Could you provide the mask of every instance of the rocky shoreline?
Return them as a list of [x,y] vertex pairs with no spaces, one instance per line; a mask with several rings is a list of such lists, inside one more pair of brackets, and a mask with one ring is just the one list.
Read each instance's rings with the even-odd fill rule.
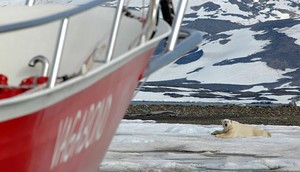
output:
[[294,106],[247,106],[231,105],[215,106],[179,105],[146,105],[141,104],[137,105],[130,105],[124,118],[125,119],[132,119],[155,120],[156,122],[167,123],[181,123],[200,124],[207,125],[214,124],[219,125],[221,119],[230,119],[238,121],[242,123],[253,124],[276,125],[296,125],[300,126],[300,107]]

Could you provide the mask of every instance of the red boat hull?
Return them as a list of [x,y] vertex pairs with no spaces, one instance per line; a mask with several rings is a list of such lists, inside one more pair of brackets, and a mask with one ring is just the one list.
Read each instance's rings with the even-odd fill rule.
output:
[[33,172],[40,171],[44,172],[51,171],[81,171],[79,172],[97,171],[108,147],[117,128],[126,111],[138,82],[140,76],[145,70],[154,50],[153,48],[139,55],[124,65],[115,70],[86,88],[64,99],[30,114],[6,121],[0,122],[0,148],[0,167],[1,171],[20,172],[27,171]]

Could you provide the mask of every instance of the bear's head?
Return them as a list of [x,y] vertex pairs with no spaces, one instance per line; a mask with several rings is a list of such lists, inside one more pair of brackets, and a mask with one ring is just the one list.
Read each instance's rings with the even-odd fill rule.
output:
[[223,128],[224,128],[224,131],[229,131],[232,127],[232,120],[226,119],[222,119],[224,120],[221,120]]

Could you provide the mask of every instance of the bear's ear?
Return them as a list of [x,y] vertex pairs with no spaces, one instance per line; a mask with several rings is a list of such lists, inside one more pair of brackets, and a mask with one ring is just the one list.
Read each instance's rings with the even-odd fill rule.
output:
[[232,123],[232,120],[230,120],[230,123]]
[[224,121],[224,119],[222,119],[221,122],[222,124]]

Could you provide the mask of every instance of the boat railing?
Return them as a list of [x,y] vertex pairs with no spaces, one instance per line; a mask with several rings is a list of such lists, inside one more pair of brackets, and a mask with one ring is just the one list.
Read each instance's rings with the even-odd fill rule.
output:
[[42,70],[41,75],[39,76],[44,76],[44,77],[48,76],[48,72],[50,64],[49,60],[44,56],[40,55],[34,57],[29,61],[28,65],[31,67],[35,67],[36,64],[40,62],[40,64],[41,62],[43,67]]
[[[69,17],[70,17],[76,14],[83,12],[92,8],[105,2],[105,0],[97,0],[92,2],[86,5],[85,4],[86,8],[80,6],[74,9],[74,11],[70,10],[70,14],[66,13],[63,13],[61,17],[57,19],[56,19],[52,21],[61,20],[56,46],[54,61],[53,66],[52,64],[49,77],[49,81],[47,87],[52,89],[55,85],[58,77],[58,73],[62,56],[64,46],[69,22]],[[115,16],[113,23],[113,30],[110,37],[108,50],[107,50],[105,62],[109,62],[111,59],[113,55],[114,50],[116,43],[118,31],[119,29],[122,12],[125,0],[119,0]],[[35,0],[27,0],[26,5],[28,6],[32,6],[35,4]],[[93,60],[96,62],[102,62],[95,59]],[[93,3],[95,2],[96,4]]]
[[[109,46],[107,52],[105,62],[107,62],[111,61],[115,47],[118,33],[121,19],[121,15],[122,15],[123,8],[125,1],[123,0],[119,0],[116,13],[115,16],[113,24],[113,30],[112,30],[109,42]],[[94,60],[95,62],[95,59]]]
[[167,45],[167,50],[172,51],[174,50],[176,44],[180,29],[181,25],[184,15],[187,5],[188,1],[186,0],[181,0],[178,5],[177,13],[176,14],[174,22],[173,20],[172,28],[172,32]]
[[[33,62],[34,63],[41,62],[44,66],[43,72],[42,76],[45,76],[46,72],[49,79],[47,82],[47,88],[52,88],[56,85],[58,77],[58,73],[60,66],[69,24],[69,19],[73,16],[91,9],[96,7],[109,0],[94,0],[92,1],[73,8],[58,13],[40,17],[26,21],[22,21],[3,25],[0,25],[0,33],[10,32],[39,26],[54,22],[61,21],[58,30],[58,34],[54,52],[54,57],[51,65],[49,67],[49,61],[42,56],[34,57],[32,64],[29,64],[29,66],[34,66]],[[112,31],[109,40],[109,46],[107,47],[105,59],[104,61],[93,59],[94,62],[100,62],[105,63],[110,62],[113,56],[121,20],[122,14],[123,13],[125,0],[119,0],[116,9],[115,15],[113,21]],[[169,52],[173,51],[175,47],[180,30],[181,22],[182,22],[186,6],[188,1],[186,0],[180,0],[178,7],[177,12],[172,24],[172,31],[170,36],[168,39],[168,43],[164,52],[165,53],[158,56],[163,57],[170,54]],[[160,0],[151,0],[148,11],[147,18],[143,26],[142,34],[140,38],[139,44],[143,44],[150,39],[155,29]],[[30,7],[35,5],[35,0],[27,0],[26,5]],[[186,50],[190,48],[187,46]]]
[[62,20],[66,18],[70,18],[70,17],[88,10],[96,7],[99,5],[104,4],[102,3],[109,1],[107,0],[95,0],[85,4],[60,12],[46,16],[44,16],[37,18],[25,21],[22,21],[14,23],[2,25],[0,27],[0,33],[10,32],[13,31],[29,28],[40,26],[46,24],[57,21]]
[[[49,81],[47,85],[48,88],[52,88],[55,86],[58,75],[61,60],[66,38],[67,31],[69,23],[69,18],[75,15],[83,12],[102,4],[108,0],[95,0],[79,6],[68,10],[47,16],[34,19],[27,21],[23,21],[15,23],[0,26],[0,33],[9,32],[22,29],[35,27],[57,21],[61,20],[57,41],[55,46],[55,50],[53,62],[50,66],[49,77]],[[115,16],[113,20],[113,28],[110,37],[105,60],[100,60],[94,59],[94,62],[107,62],[111,61],[114,51],[116,43],[121,18],[125,0],[119,0],[116,11]],[[153,0],[150,6],[151,10],[150,9],[148,13],[148,17],[152,20],[147,21],[145,25],[145,39],[149,39],[149,33],[152,33],[154,20],[155,20],[159,4],[159,0]],[[35,0],[27,0],[26,3],[27,6],[32,6],[35,4]]]
[[[52,88],[55,86],[58,74],[61,59],[65,42],[67,30],[69,22],[69,18],[75,15],[83,12],[93,8],[107,1],[108,0],[96,0],[92,1],[74,8],[50,15],[41,17],[27,21],[22,21],[10,24],[7,24],[0,26],[0,33],[4,33],[23,29],[36,27],[60,20],[61,21],[59,31],[59,33],[57,38],[57,42],[55,46],[55,52],[54,61],[52,65],[50,65],[49,81],[48,82],[47,86],[48,88]],[[26,5],[29,6],[33,6],[35,2],[34,0],[27,0]],[[122,6],[119,6],[118,9],[122,9]]]
[[[0,33],[10,32],[23,29],[36,27],[42,25],[61,20],[57,41],[55,47],[55,54],[52,65],[50,65],[49,81],[47,85],[48,88],[53,88],[56,83],[61,60],[64,47],[69,23],[69,18],[77,14],[84,12],[104,3],[108,0],[95,0],[88,3],[79,6],[72,9],[61,12],[47,16],[34,19],[27,21],[23,21],[19,22],[0,26]],[[115,46],[118,32],[123,8],[124,4],[124,0],[120,0],[118,4],[114,20],[113,21],[113,30],[111,34],[109,42],[109,46],[107,50],[106,58],[105,62],[109,62],[111,60]],[[26,5],[30,7],[35,4],[35,0],[27,0]],[[96,62],[104,62],[100,61],[94,60]]]
[[35,0],[27,0],[26,3],[27,7],[28,5],[29,7],[34,5],[35,4]]

